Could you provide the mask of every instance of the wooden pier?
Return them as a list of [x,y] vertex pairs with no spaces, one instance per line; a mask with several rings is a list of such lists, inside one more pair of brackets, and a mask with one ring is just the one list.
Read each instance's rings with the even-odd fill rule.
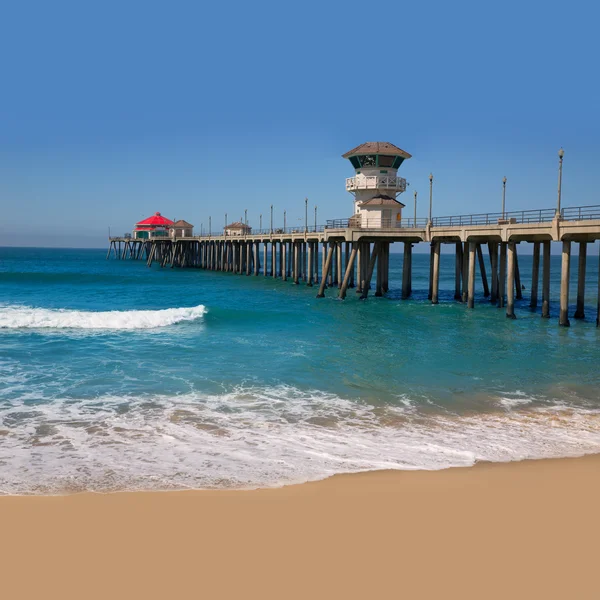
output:
[[[389,290],[389,265],[390,243],[402,243],[404,254],[401,297],[408,300],[412,293],[412,251],[415,244],[430,243],[429,298],[434,305],[439,302],[440,253],[442,243],[455,247],[455,299],[466,304],[471,309],[475,307],[475,277],[479,269],[485,296],[492,303],[506,309],[506,316],[515,319],[515,300],[522,299],[521,273],[518,260],[518,244],[533,243],[533,262],[530,290],[530,308],[538,308],[539,277],[541,271],[541,317],[550,317],[550,249],[553,242],[560,242],[562,251],[559,320],[560,326],[569,326],[570,255],[573,243],[579,244],[577,299],[574,319],[585,318],[584,308],[587,244],[600,238],[600,205],[562,209],[560,213],[552,209],[494,214],[452,216],[385,224],[370,228],[358,226],[350,219],[330,221],[326,226],[264,230],[245,235],[207,235],[191,237],[156,237],[149,239],[111,237],[107,258],[146,260],[148,267],[157,262],[161,267],[196,268],[245,275],[279,278],[318,287],[317,298],[324,298],[326,291],[337,287],[337,296],[343,300],[351,287],[365,300],[373,288],[375,296],[384,296]],[[600,272],[598,286],[597,327],[600,323]],[[484,249],[489,257],[487,267],[484,257]]]

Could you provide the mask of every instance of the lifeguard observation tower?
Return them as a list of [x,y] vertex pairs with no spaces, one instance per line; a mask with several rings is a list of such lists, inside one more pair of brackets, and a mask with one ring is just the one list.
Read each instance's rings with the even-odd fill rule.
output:
[[397,200],[397,196],[406,190],[407,183],[405,179],[397,176],[397,170],[405,159],[411,158],[410,154],[388,142],[366,142],[344,154],[343,158],[349,159],[355,170],[355,176],[346,179],[346,190],[355,196],[353,217],[351,219],[351,226],[366,228],[392,228],[401,226],[403,204]]

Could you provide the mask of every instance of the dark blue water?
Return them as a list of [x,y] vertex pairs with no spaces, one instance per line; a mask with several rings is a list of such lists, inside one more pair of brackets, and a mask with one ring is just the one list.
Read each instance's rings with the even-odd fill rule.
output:
[[[316,289],[268,278],[189,270],[148,268],[143,261],[106,261],[104,250],[0,249],[0,491],[6,493],[48,493],[87,489],[102,490],[264,486],[322,478],[334,473],[383,468],[430,469],[472,464],[477,460],[514,460],[531,457],[576,455],[600,450],[600,409],[596,315],[598,257],[588,257],[587,320],[564,330],[556,322],[561,258],[552,257],[552,318],[547,320],[528,309],[528,288],[513,321],[483,298],[480,282],[475,310],[453,301],[454,257],[443,253],[440,304],[433,307],[427,300],[429,256],[414,255],[412,300],[399,300],[402,256],[392,254],[389,296],[360,302],[352,289],[342,303],[330,289],[326,299],[315,299]],[[531,258],[519,257],[523,284],[530,288]],[[576,261],[573,257],[571,301],[575,300]]]

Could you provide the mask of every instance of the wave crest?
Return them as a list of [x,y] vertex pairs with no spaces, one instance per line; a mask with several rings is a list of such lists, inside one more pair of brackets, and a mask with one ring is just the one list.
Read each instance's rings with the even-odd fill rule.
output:
[[100,312],[59,309],[47,309],[17,306],[0,307],[0,329],[40,329],[103,329],[122,330],[147,329],[163,327],[186,321],[192,321],[200,318],[206,313],[206,308],[202,305],[192,307],[151,310],[107,311]]

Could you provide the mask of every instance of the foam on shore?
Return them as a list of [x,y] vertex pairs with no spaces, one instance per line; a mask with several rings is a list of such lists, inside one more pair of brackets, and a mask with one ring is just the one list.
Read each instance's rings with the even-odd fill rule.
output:
[[405,399],[396,406],[378,407],[317,391],[302,391],[285,385],[270,388],[246,387],[218,395],[194,393],[176,396],[161,395],[137,397],[112,396],[93,399],[54,398],[51,402],[32,402],[30,398],[0,406],[0,494],[53,493],[89,490],[95,491],[242,488],[266,487],[322,479],[334,474],[384,469],[436,470],[456,466],[470,466],[479,461],[505,462],[525,459],[575,456],[600,452],[600,409],[554,405],[508,408],[499,395],[495,411],[466,415],[450,413],[428,414]]

